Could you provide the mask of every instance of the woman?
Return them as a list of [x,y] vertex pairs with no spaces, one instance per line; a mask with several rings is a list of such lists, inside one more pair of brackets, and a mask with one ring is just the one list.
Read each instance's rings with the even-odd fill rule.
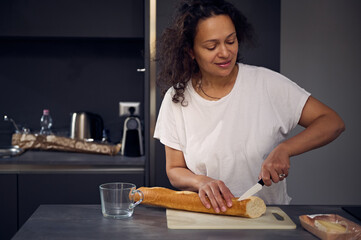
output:
[[[169,180],[174,187],[184,190],[196,191],[205,207],[213,207],[216,212],[223,211],[232,206],[231,197],[238,197],[257,182],[257,178],[262,178],[266,186],[256,194],[268,204],[289,204],[291,198],[287,195],[285,178],[289,175],[290,157],[297,155],[326,144],[338,137],[345,127],[343,121],[333,110],[314,98],[306,91],[285,77],[268,69],[239,63],[238,51],[241,45],[252,42],[252,28],[245,17],[232,5],[222,0],[194,0],[182,2],[172,26],[166,29],[160,41],[159,61],[160,71],[158,78],[159,83],[167,89],[162,103],[157,122],[154,137],[159,139],[165,145],[166,159],[166,169]],[[306,127],[302,132],[288,139],[286,137],[297,124]]]

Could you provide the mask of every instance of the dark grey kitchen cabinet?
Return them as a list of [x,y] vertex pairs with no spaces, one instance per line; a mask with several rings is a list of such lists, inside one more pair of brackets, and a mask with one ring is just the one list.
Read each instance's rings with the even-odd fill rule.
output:
[[90,1],[86,0],[64,0],[60,1],[54,0],[14,0],[10,1],[0,1],[0,36],[31,37],[91,37],[114,38],[140,38],[144,37],[144,0],[133,0],[129,1],[119,0],[94,0]]
[[18,174],[18,189],[19,223],[19,229],[41,204],[100,204],[100,200],[99,185],[103,183],[112,182],[130,182],[136,184],[137,187],[144,185],[144,173],[111,173],[107,174],[103,173],[66,173],[68,174],[60,173],[59,174],[54,173],[50,174]]
[[17,204],[17,174],[0,174],[0,190],[1,188],[0,197],[0,239],[10,239],[16,232],[18,228],[17,225],[17,217],[18,213]]
[[0,174],[0,190],[1,188],[0,195],[0,239],[10,239],[16,232],[18,228],[17,219],[18,212],[17,205],[17,174]]

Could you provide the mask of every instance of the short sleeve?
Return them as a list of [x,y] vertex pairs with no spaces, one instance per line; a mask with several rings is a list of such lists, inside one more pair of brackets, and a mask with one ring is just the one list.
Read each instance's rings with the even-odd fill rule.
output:
[[172,96],[173,88],[170,88],[165,95],[160,108],[155,128],[154,138],[159,139],[161,143],[177,150],[181,150],[179,138],[177,133],[177,129],[175,117],[174,112],[174,108],[178,106],[172,100]]
[[294,129],[297,125],[301,117],[303,109],[308,99],[311,94],[290,80],[286,77],[276,72],[266,69],[265,70],[269,76],[267,82],[267,90],[268,96],[274,111],[278,118],[281,123],[281,130],[283,134],[287,134],[290,130]]

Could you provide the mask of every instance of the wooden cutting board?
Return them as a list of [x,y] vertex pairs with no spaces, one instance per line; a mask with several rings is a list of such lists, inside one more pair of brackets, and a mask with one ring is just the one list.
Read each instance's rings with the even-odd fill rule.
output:
[[295,223],[291,220],[287,214],[278,207],[267,207],[265,214],[258,218],[253,219],[240,217],[219,215],[203,213],[191,212],[179,210],[167,209],[166,212],[167,220],[167,224],[169,229],[295,229],[296,227]]

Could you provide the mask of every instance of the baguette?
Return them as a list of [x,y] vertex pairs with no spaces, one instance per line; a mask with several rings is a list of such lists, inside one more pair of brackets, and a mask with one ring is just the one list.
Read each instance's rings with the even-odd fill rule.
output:
[[[141,204],[167,208],[172,209],[184,210],[188,211],[215,214],[226,215],[239,216],[249,218],[255,218],[259,217],[266,212],[266,206],[263,200],[258,197],[254,196],[238,202],[237,198],[232,198],[232,208],[227,208],[227,212],[222,212],[216,213],[213,208],[207,209],[202,203],[197,193],[189,191],[175,191],[170,189],[159,187],[154,187],[150,188],[146,187],[137,188],[144,194],[144,198]],[[139,201],[139,197],[136,193],[136,197],[135,201]]]

